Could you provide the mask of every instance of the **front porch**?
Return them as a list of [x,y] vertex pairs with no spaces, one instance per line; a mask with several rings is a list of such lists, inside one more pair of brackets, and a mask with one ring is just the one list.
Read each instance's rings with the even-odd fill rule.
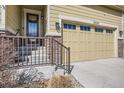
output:
[[[16,36],[0,36],[0,53],[1,51],[0,58],[0,66],[6,66],[10,68],[14,68],[27,67],[32,66],[49,65],[53,65],[57,66],[55,68],[56,71],[59,68],[64,69],[64,73],[71,73],[73,66],[70,65],[70,48],[69,48],[65,46],[61,43],[55,39],[51,37],[34,37]],[[33,39],[33,43],[32,41]]]
[[47,31],[47,27],[48,19],[47,21],[48,17],[47,19],[48,15],[48,6],[46,5],[18,5],[14,6],[10,5],[7,5],[5,9],[6,12],[5,13],[6,16],[5,21],[5,30],[11,31],[11,32],[15,34],[16,33],[18,32],[18,35],[25,36],[41,37],[45,36],[45,34]]
[[[37,5],[38,6],[32,5],[27,5],[19,6],[21,5],[13,6],[9,5],[5,7],[6,14],[5,27],[5,35],[1,35],[0,38],[0,53],[1,51],[0,57],[1,63],[0,61],[0,66],[5,65],[6,65],[11,68],[26,67],[32,66],[47,65],[54,65],[56,66],[55,70],[58,70],[56,69],[60,68],[64,69],[64,73],[71,73],[72,67],[71,65],[70,67],[70,48],[67,47],[63,45],[59,39],[61,40],[60,37],[55,38],[50,36],[46,36],[46,32],[48,31],[48,6],[43,5],[45,6]],[[9,34],[7,33],[6,32],[9,32]]]

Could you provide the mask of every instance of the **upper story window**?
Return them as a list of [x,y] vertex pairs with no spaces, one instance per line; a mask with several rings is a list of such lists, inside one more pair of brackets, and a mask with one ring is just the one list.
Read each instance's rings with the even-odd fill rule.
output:
[[76,29],[76,25],[72,24],[64,24],[64,28],[67,29]]
[[95,32],[103,32],[103,28],[95,28]]
[[113,30],[107,29],[106,28],[106,33],[113,33]]
[[80,30],[90,31],[92,29],[88,26],[80,26]]

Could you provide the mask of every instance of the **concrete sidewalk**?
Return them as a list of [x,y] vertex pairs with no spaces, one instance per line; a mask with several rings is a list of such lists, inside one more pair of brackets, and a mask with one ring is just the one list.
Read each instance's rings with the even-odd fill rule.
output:
[[73,63],[74,67],[73,72],[72,70],[72,75],[75,76],[75,77],[84,87],[89,88],[116,88],[114,87],[119,88],[124,88],[124,59],[114,58],[109,58],[111,59],[106,59],[91,61],[87,61],[83,62]]

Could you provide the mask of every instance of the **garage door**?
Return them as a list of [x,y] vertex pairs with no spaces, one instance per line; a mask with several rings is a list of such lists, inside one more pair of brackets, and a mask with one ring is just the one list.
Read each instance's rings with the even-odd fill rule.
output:
[[90,60],[103,58],[107,58],[114,57],[114,31],[112,29],[92,26],[88,26],[84,24],[79,25],[75,24],[65,23],[62,25],[64,26],[63,33],[63,42],[66,46],[70,47],[71,51],[71,61],[75,61]]

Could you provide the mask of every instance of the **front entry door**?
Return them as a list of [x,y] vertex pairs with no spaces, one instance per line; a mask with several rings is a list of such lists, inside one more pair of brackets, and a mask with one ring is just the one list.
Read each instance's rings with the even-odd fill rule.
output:
[[39,35],[39,16],[36,14],[27,13],[27,28],[26,35],[30,37],[38,37]]

